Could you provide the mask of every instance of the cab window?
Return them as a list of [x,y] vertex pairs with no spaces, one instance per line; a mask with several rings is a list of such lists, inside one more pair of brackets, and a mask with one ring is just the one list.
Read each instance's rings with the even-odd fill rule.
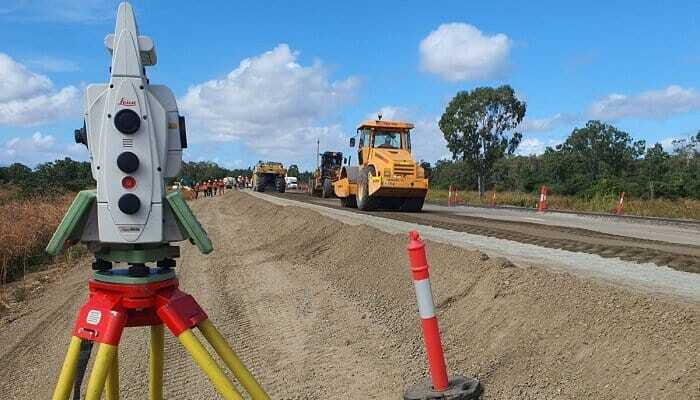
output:
[[388,131],[376,130],[374,137],[374,147],[378,148],[389,149],[399,149],[401,146],[401,132],[395,131]]
[[361,131],[360,129],[359,143],[358,147],[360,148],[364,147],[369,144],[369,136],[370,130],[368,129],[362,129]]
[[403,149],[404,149],[410,152],[411,150],[410,131],[408,130],[406,130],[403,136]]

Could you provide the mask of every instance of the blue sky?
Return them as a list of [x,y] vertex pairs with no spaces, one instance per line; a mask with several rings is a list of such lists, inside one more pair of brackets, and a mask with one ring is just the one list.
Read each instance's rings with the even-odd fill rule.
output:
[[[653,2],[612,1],[569,4],[565,2],[450,1],[440,2],[293,2],[206,1],[191,7],[191,1],[132,1],[141,33],[153,37],[160,62],[148,72],[152,82],[171,86],[188,121],[190,145],[185,158],[192,160],[214,160],[229,167],[248,166],[260,159],[276,159],[310,168],[313,164],[316,137],[321,139],[322,148],[348,150],[346,143],[358,122],[382,109],[387,118],[407,119],[416,123],[414,146],[418,157],[431,160],[449,155],[435,122],[454,93],[484,85],[510,84],[528,105],[521,153],[541,152],[545,146],[558,143],[575,127],[592,118],[605,120],[651,143],[689,135],[700,128],[700,94],[697,79],[700,62],[700,2],[673,2],[671,6]],[[101,40],[114,29],[115,0],[4,0],[0,8],[0,165],[20,161],[31,165],[64,156],[86,160],[87,150],[72,144],[72,130],[81,125],[82,91],[86,83],[106,81],[110,60]]]

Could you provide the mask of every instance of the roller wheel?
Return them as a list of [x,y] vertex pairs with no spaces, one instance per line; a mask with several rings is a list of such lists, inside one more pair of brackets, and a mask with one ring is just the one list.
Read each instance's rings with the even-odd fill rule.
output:
[[424,204],[424,197],[418,198],[406,198],[401,206],[400,210],[406,212],[418,212],[422,211],[422,208]]
[[279,193],[284,193],[286,189],[286,182],[284,178],[278,178],[275,185],[276,187],[276,191]]
[[256,180],[253,187],[255,191],[260,192],[264,192],[265,190],[265,179],[261,178],[262,179],[256,179]]
[[357,204],[356,197],[354,196],[350,196],[346,197],[342,197],[340,198],[341,202],[341,206],[347,208],[357,208]]
[[359,210],[366,211],[371,211],[376,209],[376,200],[369,195],[369,191],[368,184],[370,177],[374,175],[374,170],[372,166],[368,168],[364,168],[360,170],[360,175],[358,181],[357,206]]

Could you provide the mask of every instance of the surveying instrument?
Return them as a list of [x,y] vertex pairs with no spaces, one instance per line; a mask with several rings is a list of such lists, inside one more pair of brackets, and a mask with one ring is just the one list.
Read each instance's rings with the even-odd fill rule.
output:
[[[75,321],[70,344],[52,398],[56,400],[80,399],[82,381],[85,374],[93,343],[99,344],[85,392],[85,400],[99,400],[104,392],[106,400],[117,400],[119,396],[118,346],[125,327],[150,327],[149,376],[149,400],[163,400],[164,325],[172,332],[225,400],[238,400],[243,398],[193,332],[196,327],[253,399],[269,400],[268,396],[236,355],[193,297],[179,290],[174,269],[180,248],[170,243],[189,240],[205,255],[213,251],[211,241],[178,191],[166,195],[164,179],[175,177],[181,169],[183,149],[187,147],[185,120],[179,114],[174,95],[166,86],[150,84],[144,67],[157,64],[153,39],[139,34],[131,5],[125,2],[119,5],[115,32],[104,39],[112,58],[109,83],[88,85],[85,94],[85,125],[74,133],[76,142],[86,145],[90,153],[92,175],[98,184],[96,190],[79,192],[47,246],[48,254],[57,255],[65,244],[84,243],[95,256],[92,278],[88,282],[89,294]],[[128,264],[128,268],[115,268],[118,263]]]

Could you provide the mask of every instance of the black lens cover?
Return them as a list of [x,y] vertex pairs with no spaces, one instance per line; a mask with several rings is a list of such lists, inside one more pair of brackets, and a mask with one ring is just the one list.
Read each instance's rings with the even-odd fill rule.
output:
[[129,193],[122,195],[118,201],[118,206],[121,211],[126,214],[132,215],[139,211],[140,207],[140,201],[138,197],[133,194]]
[[132,152],[127,151],[120,154],[117,159],[117,164],[120,170],[128,174],[132,173],[138,169],[139,165],[139,159],[137,155]]
[[140,127],[141,122],[141,118],[137,113],[132,110],[128,109],[123,109],[115,114],[114,121],[115,127],[124,134],[132,134],[138,131]]

